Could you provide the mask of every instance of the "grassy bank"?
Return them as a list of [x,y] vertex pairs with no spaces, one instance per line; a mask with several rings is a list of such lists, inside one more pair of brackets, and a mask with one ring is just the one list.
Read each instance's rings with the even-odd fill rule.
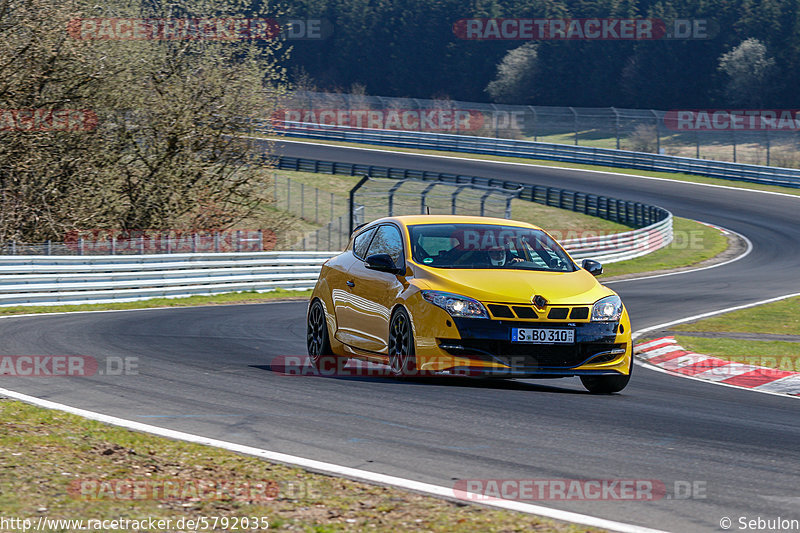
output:
[[[0,506],[5,517],[61,519],[172,519],[172,527],[140,530],[175,530],[178,519],[218,519],[218,527],[200,528],[204,531],[253,530],[285,530],[322,533],[340,531],[481,531],[492,532],[529,531],[563,533],[595,530],[523,514],[454,503],[401,490],[316,474],[219,449],[152,436],[5,399],[0,401]],[[77,530],[69,527],[51,527],[47,530]],[[123,530],[107,527],[103,531]]]

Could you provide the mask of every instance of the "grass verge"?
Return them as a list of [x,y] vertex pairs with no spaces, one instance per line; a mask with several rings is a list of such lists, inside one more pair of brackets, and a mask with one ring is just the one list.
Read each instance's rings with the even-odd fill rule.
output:
[[39,306],[18,306],[0,307],[0,316],[9,315],[51,313],[87,311],[114,310],[173,307],[184,307],[204,305],[258,303],[263,301],[284,298],[306,298],[311,295],[311,290],[299,291],[293,291],[281,289],[276,289],[275,291],[260,293],[254,291],[246,292],[227,293],[209,296],[201,295],[173,298],[157,298],[140,301],[97,304]]
[[[800,372],[800,342],[788,342],[777,340],[746,340],[726,337],[726,333],[743,333],[777,335],[800,335],[800,296],[764,305],[732,312],[671,328],[681,346],[695,352],[739,362],[783,370]],[[719,334],[711,338],[692,336],[692,332],[714,333]]]
[[641,257],[609,264],[604,266],[604,273],[601,279],[616,276],[670,270],[680,268],[690,267],[711,259],[725,251],[728,247],[728,238],[715,228],[686,219],[674,217],[673,221],[674,241],[666,247]]
[[377,149],[389,151],[437,155],[482,160],[498,161],[543,166],[583,169],[623,174],[646,176],[666,179],[670,180],[717,185],[746,189],[778,192],[791,195],[800,196],[800,189],[730,180],[726,180],[682,173],[658,172],[652,171],[573,163],[556,161],[509,157],[444,151],[411,149],[335,141],[311,139],[278,138],[274,140],[296,140],[304,142]]
[[671,330],[686,332],[696,331],[711,332],[732,332],[800,335],[800,296],[750,308],[731,312],[694,322],[675,326]]
[[[137,528],[141,530],[188,530],[176,526],[178,519],[218,518],[218,526],[198,529],[222,531],[236,529],[263,530],[264,521],[273,529],[313,532],[356,531],[513,531],[572,532],[597,530],[518,513],[465,505],[395,489],[317,474],[214,448],[148,435],[5,399],[0,400],[0,507],[5,517],[64,519],[172,519],[171,527]],[[51,525],[48,530],[76,530],[75,526],[59,528]],[[103,527],[92,530],[120,530],[124,528]],[[243,528],[245,516],[250,523]],[[234,529],[234,519],[241,521]]]
[[726,360],[787,371],[800,372],[800,342],[764,341],[751,341],[727,338],[710,338],[676,335],[676,339],[680,345],[688,350]]

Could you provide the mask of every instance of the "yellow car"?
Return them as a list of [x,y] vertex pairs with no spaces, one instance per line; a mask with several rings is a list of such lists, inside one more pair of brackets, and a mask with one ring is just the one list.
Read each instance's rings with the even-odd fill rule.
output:
[[323,266],[309,303],[307,318],[307,343],[309,358],[316,369],[342,368],[342,362],[352,358],[386,364],[394,377],[422,375],[544,378],[578,376],[589,391],[596,393],[618,392],[628,384],[632,367],[631,319],[617,294],[594,279],[603,269],[599,263],[585,259],[579,267],[562,247],[542,229],[529,223],[483,217],[419,215],[382,218],[357,229],[344,252],[328,260]]

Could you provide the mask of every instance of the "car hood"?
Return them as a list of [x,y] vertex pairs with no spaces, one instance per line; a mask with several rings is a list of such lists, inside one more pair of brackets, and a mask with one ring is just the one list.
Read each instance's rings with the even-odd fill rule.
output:
[[568,305],[591,304],[604,297],[615,293],[610,289],[602,285],[584,269],[573,272],[548,272],[508,269],[440,269],[417,267],[416,277],[425,281],[428,288],[450,292],[467,296],[486,302],[521,303],[530,304],[533,295],[541,295],[554,305]]

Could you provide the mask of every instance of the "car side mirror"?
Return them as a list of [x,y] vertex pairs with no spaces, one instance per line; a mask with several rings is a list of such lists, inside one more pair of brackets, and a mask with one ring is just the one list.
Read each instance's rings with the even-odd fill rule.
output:
[[398,274],[402,272],[402,269],[398,268],[389,254],[376,254],[366,257],[366,267],[370,269],[394,274]]
[[594,276],[600,276],[603,272],[603,267],[601,263],[590,259],[584,259],[582,262],[581,267],[587,271]]

